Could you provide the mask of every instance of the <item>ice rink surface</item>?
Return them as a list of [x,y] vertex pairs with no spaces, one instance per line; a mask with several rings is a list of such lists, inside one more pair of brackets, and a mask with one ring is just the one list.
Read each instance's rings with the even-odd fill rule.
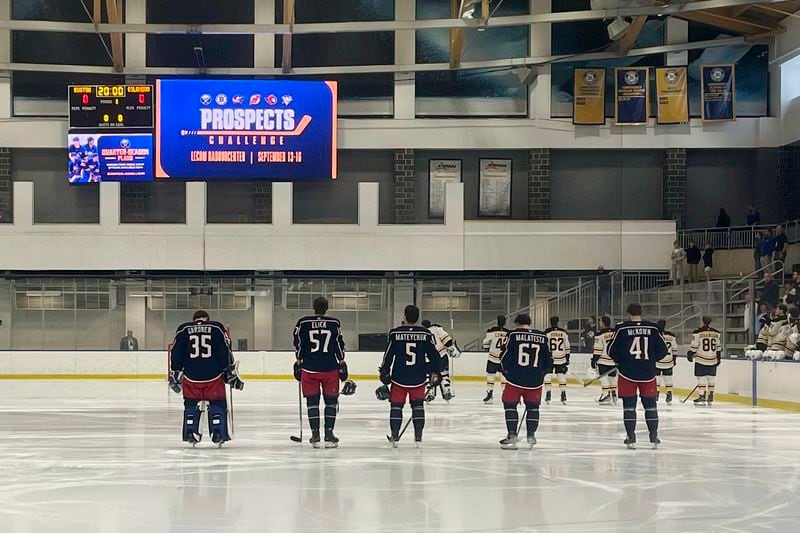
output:
[[482,405],[483,385],[476,383],[457,383],[456,398],[448,405],[438,399],[428,407],[424,447],[415,450],[409,430],[396,450],[387,443],[388,403],[376,401],[373,392],[378,383],[362,381],[356,396],[343,398],[336,433],[342,441],[338,450],[318,450],[288,440],[298,432],[296,383],[252,381],[236,397],[237,439],[220,450],[205,441],[195,450],[180,442],[182,403],[159,381],[3,381],[0,390],[0,531],[7,532],[267,532],[361,532],[698,531],[799,531],[800,503],[798,496],[800,415],[722,403],[706,409],[676,402],[670,409],[660,404],[662,449],[648,450],[641,412],[639,430],[640,450],[630,451],[624,448],[621,408],[595,404],[597,389],[570,388],[568,405],[543,406],[537,446],[532,450],[502,451],[496,442],[505,435],[501,404]]

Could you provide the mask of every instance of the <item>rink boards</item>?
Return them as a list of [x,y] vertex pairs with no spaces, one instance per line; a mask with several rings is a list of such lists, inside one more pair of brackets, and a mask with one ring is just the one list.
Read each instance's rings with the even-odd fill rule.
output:
[[[167,368],[167,357],[164,351],[121,352],[117,351],[1,351],[0,356],[0,379],[164,379]],[[716,388],[721,400],[752,402],[754,384],[759,405],[800,410],[800,392],[796,385],[800,380],[800,362],[756,362],[740,359],[725,359],[719,369]],[[248,379],[290,379],[294,352],[237,352],[241,373]],[[461,358],[452,360],[452,372],[457,380],[485,380],[486,353],[463,353]],[[380,352],[349,352],[347,358],[351,375],[361,381],[374,379],[377,386],[377,372],[382,356]],[[674,372],[675,388],[689,391],[696,383],[693,373],[693,365],[680,356]],[[590,355],[573,353],[570,368],[572,381],[577,382],[576,378],[590,380]]]

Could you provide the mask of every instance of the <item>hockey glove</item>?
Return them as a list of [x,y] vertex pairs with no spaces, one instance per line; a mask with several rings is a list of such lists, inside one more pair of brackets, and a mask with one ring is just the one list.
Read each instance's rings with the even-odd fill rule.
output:
[[299,382],[301,379],[301,365],[299,361],[296,361],[293,366],[293,375],[295,380]]
[[756,350],[762,351],[762,352],[767,350],[767,345],[764,343],[756,343],[755,348],[756,346]]
[[692,352],[688,352],[687,355],[687,361],[689,362],[693,362],[694,358],[694,353]]
[[429,384],[431,387],[435,387],[439,385],[441,383],[442,379],[440,374],[436,372],[432,372],[429,377]]
[[346,380],[343,385],[341,392],[341,394],[346,396],[355,394],[357,386],[355,382],[351,380]]
[[596,356],[592,356],[590,365],[592,369],[596,369],[597,367],[597,362],[599,359],[600,358]]
[[238,365],[234,364],[227,367],[225,374],[225,382],[232,388],[238,390],[243,390],[244,386],[244,383],[239,376],[237,366]]
[[381,383],[385,385],[389,385],[391,382],[391,376],[389,370],[390,369],[379,368],[379,375]]
[[168,380],[169,388],[178,395],[182,392],[182,384],[183,371],[170,371],[169,373]]
[[338,369],[338,373],[340,381],[344,382],[348,381],[349,374],[347,365],[345,361],[340,361]]
[[388,386],[384,384],[377,388],[375,392],[376,398],[381,401],[389,400],[390,395],[390,391]]
[[459,358],[461,355],[461,351],[454,345],[448,348],[449,357],[453,358]]

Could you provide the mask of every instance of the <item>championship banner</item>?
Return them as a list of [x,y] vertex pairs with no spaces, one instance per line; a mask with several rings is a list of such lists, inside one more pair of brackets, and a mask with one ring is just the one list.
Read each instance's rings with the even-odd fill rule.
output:
[[337,175],[337,83],[332,81],[244,80],[234,79],[163,79],[156,82],[156,115],[155,134],[156,150],[155,173],[157,178],[242,180],[247,179],[295,180],[335,179]]
[[665,67],[656,69],[657,115],[657,124],[681,124],[689,122],[688,79],[686,67]]
[[574,68],[573,116],[573,124],[580,125],[605,125],[605,83],[606,69],[594,69]]
[[617,125],[640,125],[647,124],[649,115],[649,85],[648,75],[649,67],[615,68],[615,119]]
[[735,105],[735,65],[702,65],[701,70],[701,76],[702,86],[701,90],[702,100],[702,121],[726,121],[735,120],[736,116]]

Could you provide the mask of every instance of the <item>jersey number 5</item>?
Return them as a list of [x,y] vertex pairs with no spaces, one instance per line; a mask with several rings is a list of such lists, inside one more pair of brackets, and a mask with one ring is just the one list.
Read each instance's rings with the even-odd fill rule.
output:
[[631,344],[630,350],[630,354],[634,356],[635,359],[639,360],[643,359],[645,360],[649,360],[649,355],[648,351],[649,345],[649,339],[646,337],[634,337]]
[[211,335],[191,335],[189,337],[191,344],[191,349],[190,358],[210,358],[212,354],[211,347]]
[[415,349],[416,347],[416,343],[407,343],[406,346],[406,366],[414,366],[416,363],[417,357]]
[[518,346],[518,365],[521,367],[526,367],[531,365],[531,356],[533,359],[533,366],[538,368],[539,352],[541,347],[537,344],[527,344],[523,343]]

